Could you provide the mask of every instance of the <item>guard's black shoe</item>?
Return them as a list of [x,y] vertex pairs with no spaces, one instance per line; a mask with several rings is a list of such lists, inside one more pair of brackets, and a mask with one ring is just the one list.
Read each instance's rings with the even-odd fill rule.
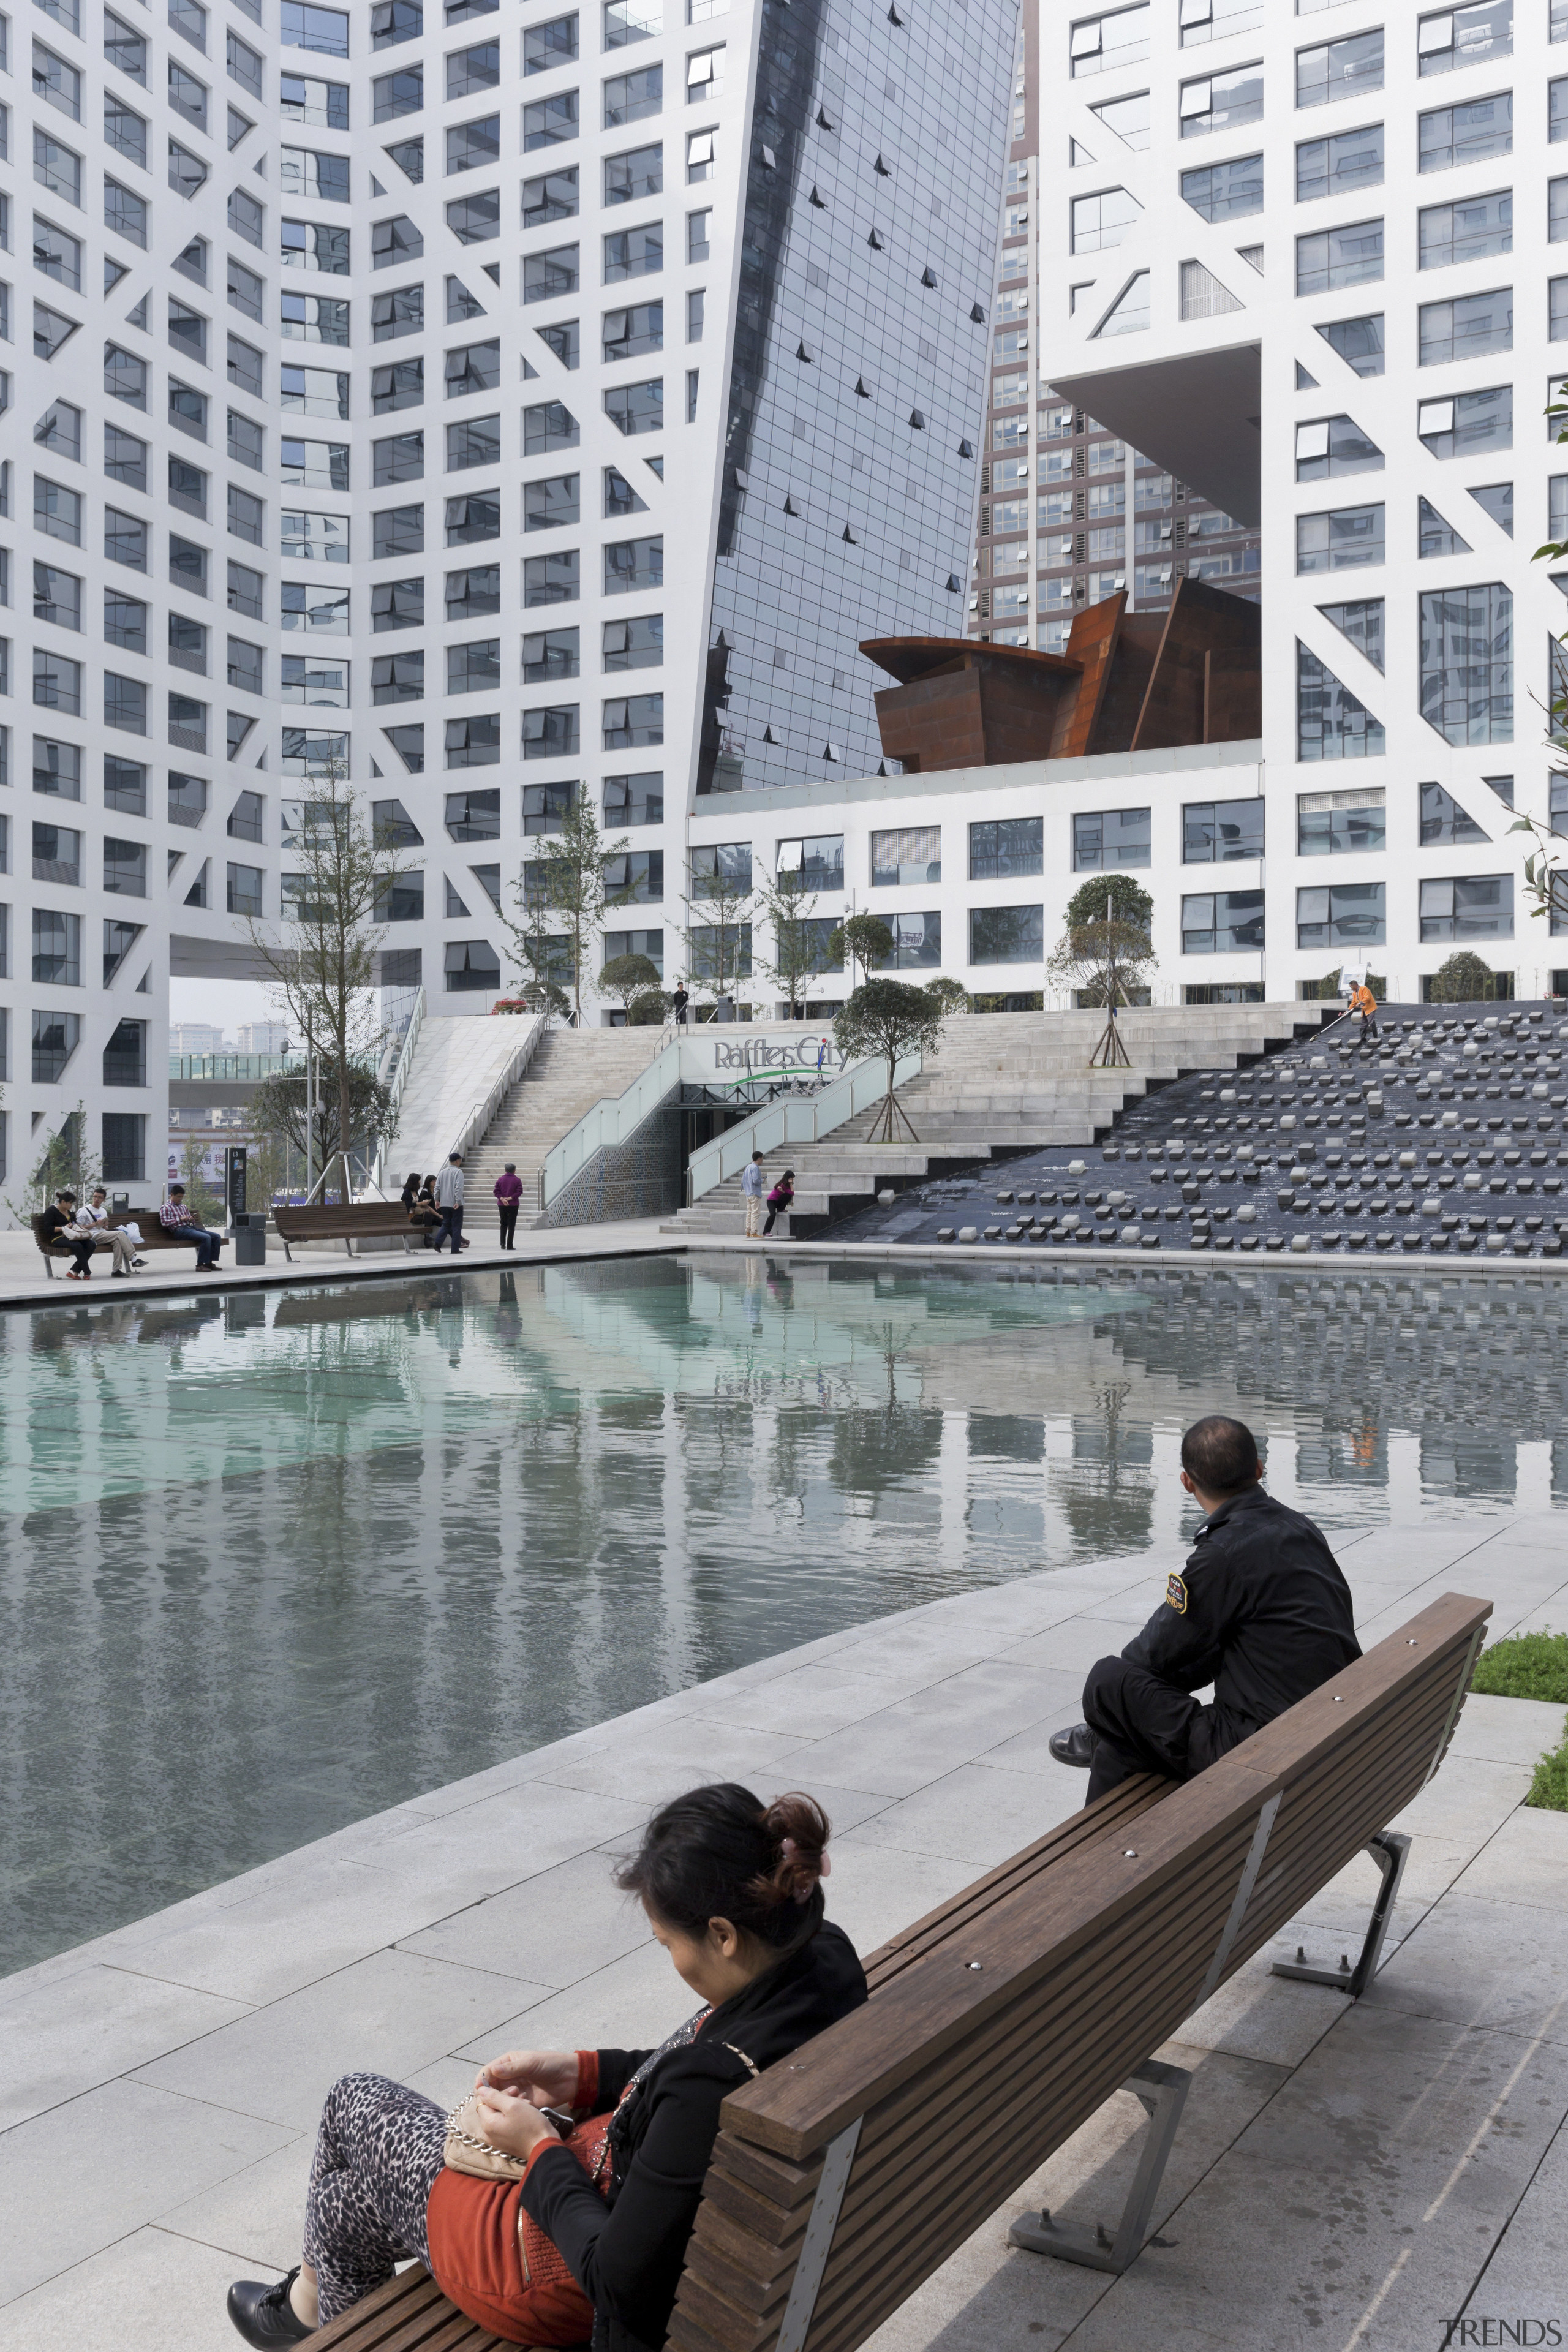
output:
[[296,2315],[289,2301],[289,2289],[300,2273],[297,2266],[282,2280],[272,2284],[251,2281],[236,2282],[229,2289],[227,2298],[228,2316],[242,2338],[259,2352],[275,2352],[273,2348],[303,2341],[313,2332]]
[[1086,1722],[1054,1732],[1048,1741],[1049,1752],[1056,1760],[1067,1766],[1085,1769],[1089,1769],[1093,1759],[1094,1736]]

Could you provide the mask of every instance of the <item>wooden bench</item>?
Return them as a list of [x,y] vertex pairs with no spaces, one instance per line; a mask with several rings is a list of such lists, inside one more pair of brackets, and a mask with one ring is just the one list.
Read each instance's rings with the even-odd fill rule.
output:
[[[166,1230],[159,1224],[157,1209],[110,1212],[107,1219],[108,1227],[118,1228],[134,1223],[144,1238],[138,1245],[138,1255],[145,1255],[161,1250],[195,1249],[197,1244],[176,1231]],[[44,1258],[49,1279],[55,1278],[54,1258],[70,1256],[69,1245],[62,1243],[47,1245],[43,1234],[41,1214],[34,1214],[30,1221],[36,1244]]]
[[[853,2352],[1121,2086],[1136,2092],[1152,2123],[1124,2213],[1107,2230],[1023,2215],[1009,2232],[1014,2244],[1121,2273],[1142,2250],[1190,2077],[1149,2056],[1361,1850],[1371,1849],[1383,1882],[1354,1966],[1276,1960],[1275,1971],[1360,1995],[1375,1972],[1409,1841],[1384,1828],[1441,1765],[1462,1705],[1491,1604],[1449,1594],[1190,1783],[1139,1776],[1083,1810],[881,1948],[866,1961],[872,2000],[727,2101],[668,2336],[671,2352]],[[322,2352],[493,2352],[501,2341],[458,2315],[417,2264],[317,2336]]]
[[273,1220],[290,1263],[292,1258],[291,1244],[320,1240],[342,1241],[347,1255],[353,1256],[353,1240],[400,1238],[405,1253],[419,1234],[400,1202],[379,1202],[339,1206],[311,1204],[303,1206],[278,1205],[272,1212]]

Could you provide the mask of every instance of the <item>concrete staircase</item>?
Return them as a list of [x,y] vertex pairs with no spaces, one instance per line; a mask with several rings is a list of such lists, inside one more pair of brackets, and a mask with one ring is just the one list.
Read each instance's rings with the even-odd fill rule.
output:
[[466,1162],[466,1231],[494,1234],[500,1225],[492,1188],[508,1160],[513,1161],[523,1188],[519,1230],[537,1223],[540,1172],[548,1151],[603,1097],[621,1096],[637,1078],[667,1043],[665,1031],[654,1026],[618,1029],[552,1027],[542,1034],[522,1077],[510,1091],[486,1135]]
[[[1314,1030],[1327,1006],[1291,1004],[1132,1009],[1118,1016],[1130,1069],[1091,1070],[1087,1065],[1105,1022],[1101,1013],[1074,1012],[961,1016],[948,1023],[936,1055],[898,1097],[920,1140],[872,1145],[868,1139],[880,1112],[864,1112],[816,1144],[796,1144],[769,1154],[765,1171],[769,1184],[786,1164],[795,1171],[795,1233],[813,1231],[813,1222],[847,1215],[888,1186],[899,1191],[961,1166],[1053,1144],[1091,1144],[1128,1102],[1142,1097],[1150,1087],[1202,1068],[1230,1069],[1292,1039],[1297,1024]],[[743,1231],[744,1212],[738,1174],[679,1213],[662,1230],[687,1234]]]

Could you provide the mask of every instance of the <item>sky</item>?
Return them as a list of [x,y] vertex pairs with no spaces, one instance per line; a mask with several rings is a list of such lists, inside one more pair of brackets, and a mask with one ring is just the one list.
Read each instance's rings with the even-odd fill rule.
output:
[[170,983],[170,1026],[185,1022],[219,1024],[229,1040],[236,1041],[238,1026],[247,1023],[279,1019],[283,1016],[274,999],[276,992],[258,982],[211,979],[173,978]]

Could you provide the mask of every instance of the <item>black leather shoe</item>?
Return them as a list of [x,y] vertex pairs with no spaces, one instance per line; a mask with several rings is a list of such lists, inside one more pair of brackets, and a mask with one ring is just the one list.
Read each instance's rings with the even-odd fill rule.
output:
[[227,2291],[227,2315],[243,2339],[259,2352],[274,2352],[272,2348],[305,2340],[313,2331],[297,2317],[289,2301],[289,2290],[300,2271],[297,2267],[273,2285],[253,2281],[236,2282]]
[[1070,1767],[1089,1769],[1093,1760],[1094,1736],[1087,1723],[1080,1723],[1075,1726],[1058,1730],[1050,1736],[1048,1745],[1050,1754],[1058,1762]]

